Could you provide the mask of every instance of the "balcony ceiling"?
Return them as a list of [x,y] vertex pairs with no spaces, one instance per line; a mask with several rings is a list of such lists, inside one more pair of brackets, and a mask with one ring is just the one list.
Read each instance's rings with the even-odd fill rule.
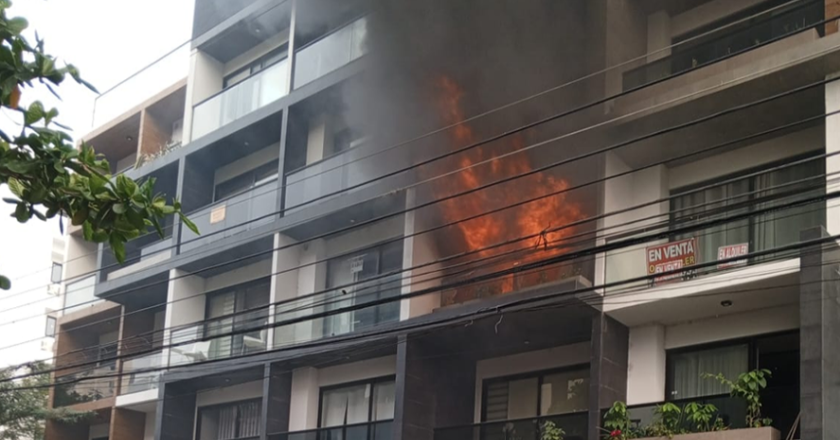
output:
[[199,49],[209,54],[221,62],[225,63],[263,42],[283,32],[287,32],[289,27],[291,12],[291,0],[273,5],[267,10],[260,10],[253,15],[240,20],[206,42],[199,45]]
[[137,150],[138,141],[140,129],[140,113],[138,112],[104,131],[93,136],[85,139],[88,144],[92,145],[97,153],[105,155],[113,167],[117,160],[134,154]]

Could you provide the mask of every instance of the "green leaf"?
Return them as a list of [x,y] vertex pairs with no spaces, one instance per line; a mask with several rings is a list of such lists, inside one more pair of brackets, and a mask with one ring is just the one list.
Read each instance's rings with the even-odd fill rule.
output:
[[83,228],[83,235],[86,241],[93,241],[94,235],[93,227],[92,226],[90,222],[86,222],[82,224]]
[[25,18],[21,17],[15,17],[8,20],[6,24],[6,27],[8,31],[15,35],[18,35],[24,30],[28,27],[28,22]]
[[[86,205],[78,209],[74,212],[71,218],[71,224],[75,226],[81,225],[87,221],[89,216],[89,211]],[[87,236],[86,234],[86,239],[91,239]]]
[[11,287],[11,283],[10,279],[4,276],[0,275],[0,289],[5,290],[9,290]]
[[25,116],[24,120],[26,125],[31,125],[43,119],[45,114],[43,105],[38,101],[34,101],[25,112]]
[[14,216],[20,223],[24,223],[28,221],[31,217],[30,211],[28,207],[25,203],[21,202],[16,207],[15,211]]
[[181,220],[191,231],[197,235],[201,235],[196,225],[188,218],[183,214],[179,212],[178,214]]
[[23,198],[25,189],[24,185],[20,181],[14,177],[10,177],[7,182],[12,193],[18,197]]
[[124,242],[122,241],[122,237],[115,233],[110,236],[109,243],[114,254],[118,262],[121,264],[125,262],[125,251]]
[[126,206],[122,203],[116,203],[112,206],[113,212],[119,215],[124,214],[126,211]]

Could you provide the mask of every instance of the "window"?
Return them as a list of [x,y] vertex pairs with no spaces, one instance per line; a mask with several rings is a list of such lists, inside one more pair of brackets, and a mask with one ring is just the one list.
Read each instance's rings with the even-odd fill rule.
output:
[[[334,288],[342,292],[342,300],[329,303],[327,309],[332,310],[400,295],[401,284],[399,275],[379,277],[384,274],[401,270],[402,266],[402,241],[400,240],[373,249],[369,249],[347,257],[329,261],[327,273],[327,288]],[[337,335],[372,327],[379,324],[397,320],[399,315],[399,301],[392,302],[339,314],[327,316],[324,321],[326,335]]]
[[[395,396],[395,380],[389,377],[321,389],[321,405],[319,426],[323,428],[340,427],[371,422],[382,422],[392,420],[394,416]],[[345,440],[353,440],[366,439],[369,434],[368,426],[362,426],[343,429],[339,432],[328,431],[328,438],[336,437]]]
[[60,263],[53,262],[51,273],[51,282],[54,283],[60,283],[62,280],[62,273],[63,265]]
[[496,421],[538,417],[588,411],[589,371],[588,366],[577,366],[560,370],[484,380],[482,415],[483,421]]
[[276,179],[278,175],[278,162],[274,160],[272,161],[232,178],[217,184],[215,188],[214,201],[218,201],[248,191],[257,186],[262,185]]
[[749,370],[749,347],[746,343],[736,345],[671,354],[668,358],[668,375],[671,379],[668,395],[668,400],[683,399],[723,394],[729,391],[726,387],[715,380],[702,378],[702,374],[723,374],[727,379],[734,380],[740,374]]
[[57,321],[56,317],[52,316],[47,316],[46,320],[45,337],[55,337]]
[[[822,193],[822,189],[805,188],[815,182],[793,183],[824,173],[824,163],[821,159],[808,162],[736,181],[701,191],[695,192],[673,199],[671,203],[671,218],[675,228],[724,216],[730,216],[813,197]],[[749,253],[799,242],[799,231],[824,223],[823,207],[815,203],[727,223],[687,234],[674,236],[674,241],[698,236],[699,263],[717,260],[718,249],[722,246],[749,243]],[[782,197],[782,194],[791,194],[780,200],[761,202],[767,198],[775,196]],[[714,182],[703,182],[696,187],[706,186]],[[676,191],[678,193],[692,190],[684,188]],[[757,170],[748,170],[743,174],[754,173]],[[780,188],[770,189],[785,184],[791,184]]]
[[285,44],[280,47],[272,51],[237,71],[225,77],[223,87],[226,88],[233,86],[255,74],[286,58],[288,54],[288,45]]
[[[254,329],[249,332],[210,339],[209,357],[214,358],[219,358],[256,352],[265,349],[267,331],[264,327],[267,322],[268,310],[264,306],[270,302],[270,280],[266,278],[257,281],[207,295],[206,317],[208,321],[205,325],[205,337],[211,338],[215,335],[222,335],[230,333],[235,330],[243,330]],[[250,313],[239,313],[250,309],[257,309]]]
[[226,440],[260,438],[260,424],[261,404],[260,400],[251,400],[199,409],[198,440]]

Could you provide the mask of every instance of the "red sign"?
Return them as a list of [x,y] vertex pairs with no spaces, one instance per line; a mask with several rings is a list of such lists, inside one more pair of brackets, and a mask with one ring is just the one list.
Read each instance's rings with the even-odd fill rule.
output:
[[[719,246],[717,259],[721,260],[733,258],[740,256],[747,255],[749,252],[749,243],[742,243],[742,244]],[[737,260],[719,264],[717,266],[718,269],[741,266],[747,265],[747,259],[742,260]]]
[[[671,242],[646,248],[646,254],[647,272],[649,275],[677,270],[695,264],[697,257],[697,242],[696,237],[684,240]],[[682,277],[682,273],[675,273],[655,278],[653,282],[659,282],[667,280],[676,279]]]

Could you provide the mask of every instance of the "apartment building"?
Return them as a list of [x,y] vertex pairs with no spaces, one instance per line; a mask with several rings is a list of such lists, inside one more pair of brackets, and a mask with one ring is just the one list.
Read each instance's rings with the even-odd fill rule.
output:
[[[176,222],[166,224],[164,237],[148,234],[128,243],[126,264],[117,265],[106,246],[88,245],[75,230],[68,236],[65,307],[74,306],[58,322],[54,405],[96,411],[97,417],[85,425],[48,425],[49,439],[365,439],[539,439],[546,421],[564,429],[566,439],[599,439],[605,408],[626,401],[633,419],[645,424],[662,402],[712,402],[730,429],[729,438],[776,438],[772,431],[743,431],[745,406],[701,373],[736,375],[761,367],[773,372],[762,399],[775,430],[802,438],[833,438],[837,408],[836,265],[838,222],[834,178],[840,139],[835,128],[839,86],[832,81],[840,60],[836,2],[827,0],[604,0],[508,2],[491,7],[460,4],[307,0],[197,0],[187,77],[97,128],[87,139],[120,171],[136,178],[154,176],[157,190],[177,197],[202,234],[196,235]],[[543,123],[499,137],[535,120]]]

